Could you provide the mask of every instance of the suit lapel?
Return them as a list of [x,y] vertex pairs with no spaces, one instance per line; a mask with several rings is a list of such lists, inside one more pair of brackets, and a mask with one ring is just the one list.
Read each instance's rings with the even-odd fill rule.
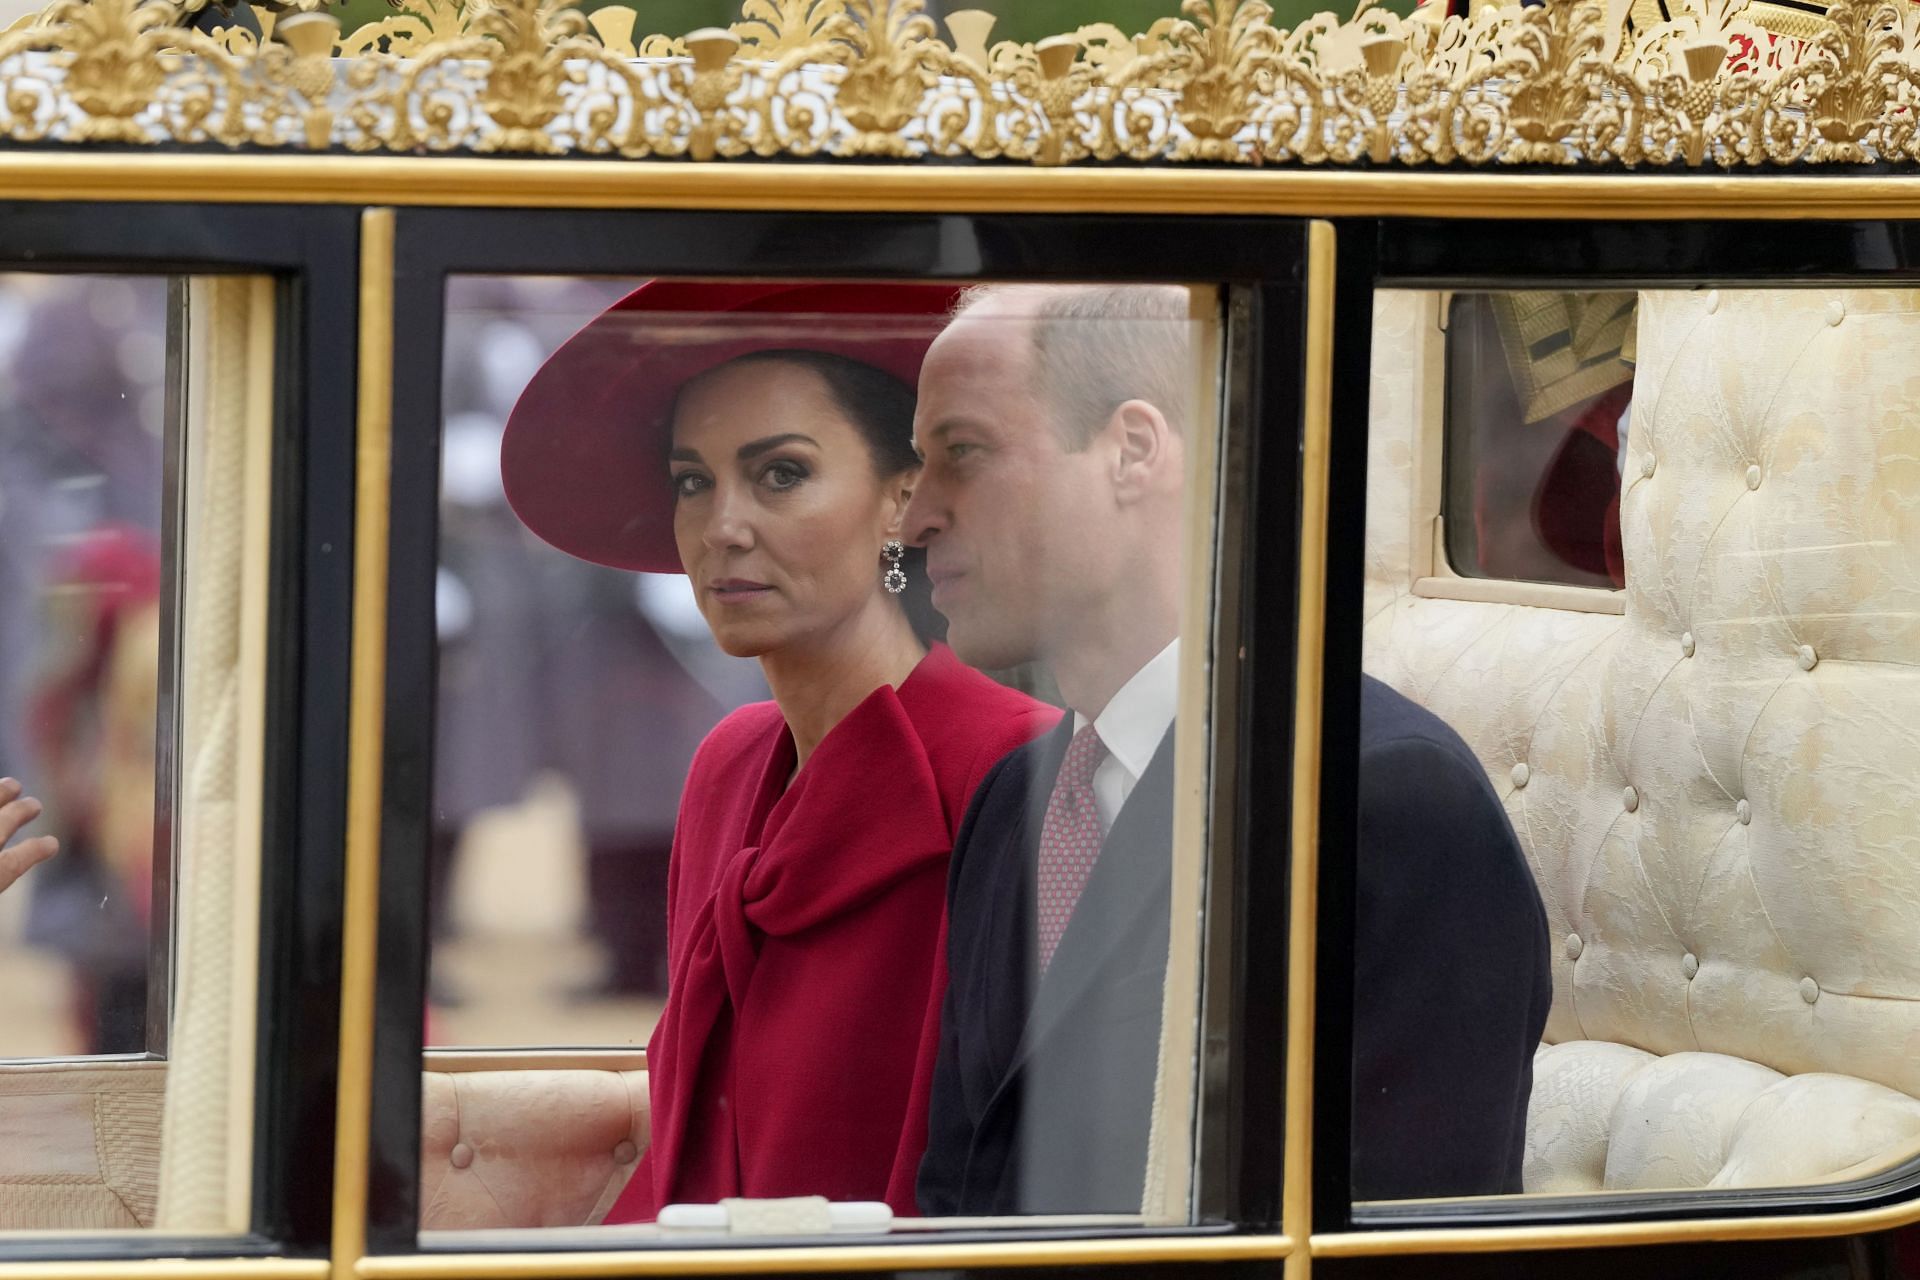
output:
[[1009,873],[1000,879],[1009,891],[998,895],[990,928],[994,953],[1007,958],[1006,964],[992,967],[989,1000],[995,1015],[989,1027],[989,1045],[995,1078],[1003,1084],[1010,1074],[1033,1007],[1032,973],[1035,948],[1035,885],[1037,849],[1050,791],[1072,737],[1073,719],[1068,714],[1058,728],[1028,748],[1027,768],[1008,779],[1018,790],[1011,803],[1016,817],[1002,850]]
[[[1034,993],[1031,1013],[1007,1074],[1009,1079],[1105,974],[1112,978],[1117,952],[1137,944],[1153,912],[1167,913],[1170,887],[1173,733],[1170,727],[1146,770],[1119,813],[1049,967]],[[1036,849],[1047,795],[1043,791],[1037,817],[1031,817],[1031,849]],[[1028,884],[1022,889],[1026,899],[1032,898],[1033,856],[1026,858]],[[1056,769],[1045,776],[1050,787]]]

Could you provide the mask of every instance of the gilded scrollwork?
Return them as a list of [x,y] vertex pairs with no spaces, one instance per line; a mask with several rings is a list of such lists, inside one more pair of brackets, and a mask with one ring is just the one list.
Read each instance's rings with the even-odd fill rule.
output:
[[762,58],[777,58],[812,46],[833,37],[831,28],[845,15],[845,0],[743,0],[741,20],[731,28],[743,45]]
[[1765,166],[1920,161],[1920,6],[1900,0],[1836,0],[1823,19],[1795,11],[1793,32],[1776,26],[1763,0],[1679,0],[1660,25],[1628,31],[1605,0],[1480,7],[1470,16],[1400,18],[1365,1],[1346,19],[1329,12],[1282,30],[1265,0],[1183,0],[1178,13],[1131,37],[1105,23],[1035,42],[992,41],[993,16],[969,9],[948,13],[945,40],[921,0],[746,0],[734,26],[673,35],[635,32],[635,8],[610,6],[585,16],[573,0],[399,0],[393,13],[349,33],[306,0],[251,33],[196,31],[175,0],[54,0],[35,20],[0,31],[0,141],[235,146],[352,152],[571,155],[693,159],[834,156],[911,161],[974,159],[1049,165],[1110,161],[1283,165]]

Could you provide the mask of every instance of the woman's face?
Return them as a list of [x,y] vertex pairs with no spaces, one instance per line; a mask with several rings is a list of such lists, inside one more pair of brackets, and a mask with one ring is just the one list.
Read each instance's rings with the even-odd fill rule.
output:
[[886,539],[896,537],[911,474],[877,477],[870,449],[818,372],[782,361],[752,361],[721,366],[689,382],[681,391],[672,426],[671,474],[675,497],[674,526],[677,549],[701,610],[721,648],[733,656],[756,657],[793,646],[827,643],[854,625],[865,609],[894,607],[881,586],[880,552]]

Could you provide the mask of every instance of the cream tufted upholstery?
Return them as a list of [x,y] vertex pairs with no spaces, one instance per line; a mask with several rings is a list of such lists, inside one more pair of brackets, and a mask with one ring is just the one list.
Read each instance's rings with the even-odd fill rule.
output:
[[581,1069],[426,1072],[423,1083],[421,1216],[423,1229],[574,1226],[598,1223],[626,1183],[649,1139],[646,1072]]
[[1367,556],[1366,668],[1448,720],[1483,760],[1535,869],[1553,933],[1554,1008],[1537,1062],[1525,1176],[1529,1191],[1771,1185],[1855,1176],[1920,1151],[1920,719],[1920,329],[1917,291],[1652,292],[1641,297],[1636,382],[1620,509],[1627,574],[1624,616],[1416,596],[1422,418],[1436,413],[1422,353],[1442,339],[1423,295],[1383,293],[1377,305]]

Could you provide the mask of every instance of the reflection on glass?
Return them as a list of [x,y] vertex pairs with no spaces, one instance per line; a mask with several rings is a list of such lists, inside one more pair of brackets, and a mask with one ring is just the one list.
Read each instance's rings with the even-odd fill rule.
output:
[[[1356,1161],[1355,1193],[1365,1199],[1510,1190],[1536,1194],[1731,1189],[1840,1182],[1882,1171],[1920,1154],[1919,971],[1908,944],[1920,919],[1920,812],[1912,782],[1920,762],[1920,469],[1912,351],[1920,336],[1920,295],[1902,289],[1700,289],[1638,293],[1630,380],[1587,404],[1632,397],[1632,431],[1620,430],[1604,493],[1557,484],[1556,446],[1497,460],[1459,442],[1487,424],[1462,418],[1461,373],[1487,364],[1450,350],[1449,504],[1461,457],[1471,458],[1487,511],[1522,509],[1544,492],[1565,494],[1593,530],[1614,528],[1624,614],[1582,608],[1592,597],[1475,583],[1474,598],[1414,597],[1405,546],[1408,505],[1441,488],[1419,472],[1421,422],[1410,413],[1376,416],[1370,449],[1368,666],[1449,753],[1422,773],[1379,751],[1361,756],[1362,802],[1426,830],[1369,899],[1370,809],[1361,814],[1356,1133],[1391,1130],[1424,1088],[1456,1115],[1474,1098],[1499,1099],[1524,1085],[1524,1131],[1504,1130],[1512,1176],[1495,1186],[1434,1181],[1433,1124],[1383,1162]],[[1487,901],[1511,890],[1509,849],[1523,854],[1541,910],[1492,919]],[[1377,1043],[1418,1044],[1418,1070],[1370,1083],[1368,1019]],[[1445,342],[1479,347],[1484,299],[1456,299]],[[1387,333],[1436,301],[1415,294],[1382,294],[1378,309]],[[1379,403],[1414,405],[1393,391],[1407,352],[1376,353]],[[1621,310],[1622,294],[1568,295],[1563,314]],[[1390,958],[1387,938],[1434,974],[1423,986]],[[1368,920],[1385,903],[1400,908],[1391,936]],[[1432,1002],[1424,1016],[1403,1009],[1410,991]],[[1540,1025],[1518,1020],[1539,1001]]]
[[55,834],[61,849],[0,894],[0,1230],[83,1231],[144,1227],[204,1234],[244,1231],[250,1220],[251,1128],[233,1100],[252,1097],[259,896],[273,353],[273,282],[241,277],[189,280],[0,276],[0,445],[0,771],[46,807],[20,835]]
[[[1203,781],[1199,704],[1178,736],[1184,625],[1201,651],[1210,607],[1187,560],[1209,543],[1213,407],[1194,408],[1211,329],[1185,288],[986,288],[899,284],[463,280],[451,290],[440,616],[442,655],[439,884],[446,905],[429,1042],[648,1044],[644,1078],[617,1061],[549,1073],[541,1090],[577,1101],[575,1134],[507,1106],[525,1080],[510,1065],[427,1080],[425,1227],[652,1221],[728,1198],[823,1197],[817,1213],[907,1218],[1045,1213],[1164,1217],[1179,1195],[1149,1194],[1151,1132],[1185,1179],[1193,1090],[1191,1033],[1160,1041],[1170,951],[1192,986],[1198,937],[1168,932],[1175,876],[1198,886],[1200,814],[1175,854],[1175,769]],[[437,1149],[511,1152],[503,1134],[529,1122],[578,1155],[571,1180],[523,1204],[480,1203],[483,1180],[441,1171]],[[490,1033],[444,1032],[485,1004],[502,1010]],[[510,1016],[501,989],[536,993]]]
[[440,664],[431,900],[435,935],[429,1042],[436,1045],[645,1045],[666,992],[665,898],[668,856],[682,780],[700,738],[730,709],[766,696],[756,670],[719,655],[683,586],[570,558],[535,537],[511,512],[501,480],[500,443],[507,416],[527,381],[555,347],[633,286],[591,280],[461,278],[449,287],[440,566],[437,593]]
[[152,908],[156,707],[158,692],[167,284],[160,279],[0,276],[0,515],[0,775],[17,778],[46,811],[25,833],[57,836],[62,854],[26,876],[0,904],[0,1058],[132,1053],[148,1048],[148,924]]

